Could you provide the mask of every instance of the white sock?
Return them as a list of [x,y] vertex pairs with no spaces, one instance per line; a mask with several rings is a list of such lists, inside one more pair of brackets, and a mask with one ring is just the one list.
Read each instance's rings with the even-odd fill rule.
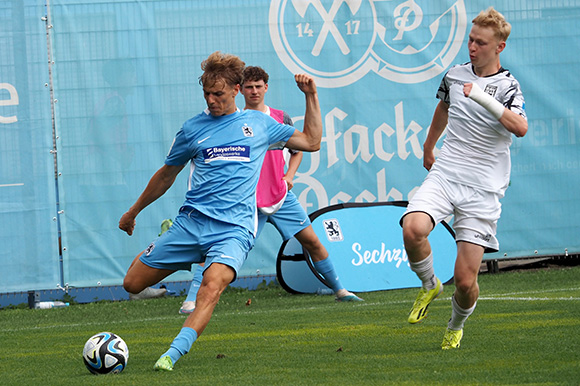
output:
[[459,306],[453,295],[452,300],[452,314],[451,318],[448,323],[448,328],[452,330],[459,330],[463,329],[464,324],[467,319],[473,312],[476,306],[477,302],[469,309],[464,309]]
[[428,290],[434,289],[436,287],[437,283],[436,277],[434,273],[433,264],[433,256],[431,252],[426,258],[419,262],[413,262],[409,261],[411,270],[416,273],[419,278],[422,282],[422,287]]

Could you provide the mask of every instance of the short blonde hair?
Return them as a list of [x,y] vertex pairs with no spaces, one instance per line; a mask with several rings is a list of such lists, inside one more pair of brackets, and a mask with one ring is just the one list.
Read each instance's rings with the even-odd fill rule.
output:
[[472,21],[473,24],[482,27],[489,27],[495,30],[494,34],[497,39],[506,42],[511,32],[511,24],[507,22],[503,15],[492,7],[489,7],[488,9],[479,13]]
[[199,79],[199,83],[204,87],[213,87],[216,82],[222,81],[232,87],[242,83],[243,77],[243,71],[245,67],[245,63],[237,56],[230,54],[221,53],[220,51],[216,51],[201,63],[201,68],[204,72]]

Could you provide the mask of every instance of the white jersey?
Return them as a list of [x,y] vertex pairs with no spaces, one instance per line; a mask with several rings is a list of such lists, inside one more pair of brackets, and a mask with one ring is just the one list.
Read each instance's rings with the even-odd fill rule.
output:
[[476,83],[480,88],[500,102],[505,107],[526,118],[524,99],[518,82],[508,70],[501,68],[496,74],[485,77],[479,77],[474,73],[471,63],[453,66],[444,77],[437,93],[437,98],[449,105],[448,123],[443,146],[439,155],[431,170],[442,172],[448,180],[458,183],[503,195],[509,183],[511,166],[509,146],[512,142],[512,135],[490,112],[473,100],[464,96],[462,87],[466,83]]

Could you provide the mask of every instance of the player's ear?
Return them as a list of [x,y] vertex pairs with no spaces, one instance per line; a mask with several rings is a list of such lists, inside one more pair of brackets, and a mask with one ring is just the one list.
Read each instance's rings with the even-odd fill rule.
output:
[[268,88],[268,83],[265,83],[264,90],[264,92],[267,92]]
[[496,54],[498,54],[502,52],[505,48],[506,46],[506,42],[504,41],[500,41],[496,49]]

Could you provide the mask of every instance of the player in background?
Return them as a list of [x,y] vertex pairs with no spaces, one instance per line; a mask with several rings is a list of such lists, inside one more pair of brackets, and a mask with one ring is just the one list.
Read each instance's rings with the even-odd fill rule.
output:
[[136,257],[129,268],[123,283],[126,292],[137,293],[158,282],[178,270],[189,270],[192,263],[207,263],[195,310],[187,317],[181,330],[170,346],[154,365],[155,370],[171,371],[179,358],[187,353],[207,325],[223,290],[235,279],[253,244],[257,228],[255,191],[264,157],[268,148],[287,147],[305,151],[319,151],[322,132],[322,123],[316,85],[310,76],[303,74],[294,75],[297,86],[304,93],[306,101],[303,132],[277,122],[269,116],[253,110],[239,111],[234,100],[240,89],[245,63],[236,56],[215,52],[200,64],[203,72],[200,78],[207,109],[184,123],[176,135],[164,164],[153,176],[138,199],[120,219],[118,227],[130,235],[134,232],[136,216],[171,187],[180,171],[190,162],[189,189],[184,203],[172,226],[149,246],[144,253]]
[[[525,136],[528,128],[523,96],[518,82],[509,71],[500,65],[500,54],[504,49],[512,27],[499,12],[491,7],[473,19],[468,44],[470,62],[452,67],[443,78],[437,93],[439,99],[424,146],[424,166],[429,172],[420,188],[412,198],[402,219],[403,237],[411,268],[422,281],[422,287],[407,318],[410,323],[420,322],[426,315],[428,306],[443,290],[442,282],[434,275],[433,256],[427,237],[437,223],[453,213],[457,247],[457,255],[454,271],[455,291],[452,298],[452,312],[442,344],[442,349],[458,348],[463,334],[464,323],[474,310],[479,293],[477,278],[484,252],[498,251],[499,246],[496,236],[496,228],[501,210],[500,201],[509,183],[511,165],[509,148],[512,142],[512,133],[517,137]],[[447,126],[446,135],[439,157],[435,161],[434,146]]]
[[[285,161],[282,148],[267,151],[262,167],[257,187],[258,225],[257,238],[267,222],[273,224],[285,241],[294,236],[308,252],[312,259],[314,267],[326,280],[330,285],[336,296],[336,301],[362,301],[362,299],[345,289],[342,285],[326,250],[314,231],[308,216],[296,197],[290,190],[293,186],[293,179],[302,159],[302,152],[290,150],[290,158],[288,168],[285,174]],[[293,126],[291,118],[284,111],[274,109],[265,104],[264,100],[268,87],[269,74],[260,67],[250,66],[244,70],[241,92],[245,100],[245,109],[257,110],[269,115],[279,122]],[[181,307],[179,312],[183,314],[191,313],[195,307],[196,294],[202,280],[202,266],[197,266],[187,297]]]

